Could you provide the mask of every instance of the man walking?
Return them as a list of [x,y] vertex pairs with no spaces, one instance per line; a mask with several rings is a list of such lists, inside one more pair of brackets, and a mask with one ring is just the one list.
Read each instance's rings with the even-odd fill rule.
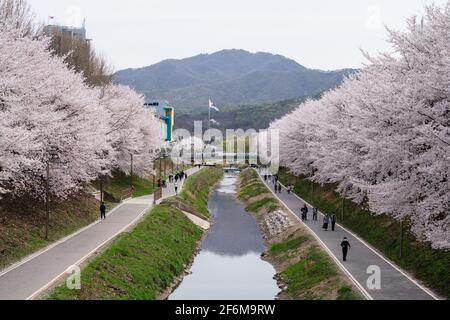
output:
[[337,219],[337,217],[335,213],[332,213],[331,218],[330,216],[331,223],[331,227],[332,231],[335,231],[335,227]]
[[317,208],[313,208],[313,221],[317,221],[318,219],[318,210]]
[[329,217],[329,215],[325,215],[324,217],[323,224],[323,229],[326,231],[328,231]]
[[308,208],[306,204],[302,207],[301,212],[302,210],[302,219],[303,221],[307,221],[307,218]]
[[106,207],[105,202],[102,202],[101,207],[100,205],[101,220],[105,220],[106,218]]
[[175,192],[178,196],[178,187],[179,189],[178,183],[175,183],[174,185],[175,189]]
[[344,237],[344,239],[341,243],[342,250],[343,256],[343,261],[347,261],[347,256],[348,252],[351,247],[351,246],[347,238],[348,237]]

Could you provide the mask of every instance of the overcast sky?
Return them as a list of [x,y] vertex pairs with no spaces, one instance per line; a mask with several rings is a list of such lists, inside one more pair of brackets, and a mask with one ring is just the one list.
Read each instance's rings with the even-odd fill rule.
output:
[[[89,37],[93,39],[96,48],[107,57],[116,70],[146,66],[168,58],[184,58],[203,53],[209,53],[230,48],[243,49],[253,52],[261,51],[281,54],[293,59],[307,67],[327,70],[351,67],[359,67],[364,60],[360,52],[360,48],[373,53],[390,50],[383,25],[398,29],[404,28],[406,18],[415,14],[422,15],[424,5],[432,2],[427,0],[242,0],[56,0],[29,0],[39,19],[46,22],[49,16],[55,16],[54,23],[68,25],[80,25],[85,17]],[[445,4],[447,0],[434,0],[438,4]]]

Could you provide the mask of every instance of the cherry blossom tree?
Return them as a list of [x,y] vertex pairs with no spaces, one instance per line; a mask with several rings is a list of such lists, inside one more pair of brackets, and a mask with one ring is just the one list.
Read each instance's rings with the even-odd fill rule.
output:
[[108,147],[106,136],[107,129],[106,113],[102,112],[98,99],[98,92],[94,89],[87,88],[82,77],[68,69],[62,60],[52,56],[48,49],[48,39],[33,39],[23,36],[19,29],[2,26],[0,33],[0,96],[1,105],[0,112],[2,120],[0,129],[2,133],[0,140],[1,151],[0,160],[2,170],[0,173],[3,189],[7,188],[16,195],[32,194],[42,198],[46,174],[47,164],[51,164],[52,172],[50,184],[52,192],[55,196],[64,197],[70,192],[78,190],[85,183],[95,178],[104,161],[99,155]]
[[[109,85],[103,88],[94,88],[87,86],[84,77],[70,69],[61,57],[55,56],[49,50],[49,38],[30,32],[32,26],[29,22],[29,12],[24,2],[19,0],[2,0],[0,4],[0,93],[0,193],[9,193],[14,197],[25,196],[38,199],[43,199],[48,188],[54,197],[63,198],[82,189],[101,174],[108,174],[113,168],[128,171],[130,154],[136,155],[136,173],[148,173],[152,170],[153,152],[162,142],[159,132],[158,120],[153,112],[144,108],[144,99],[128,87]],[[47,179],[49,168],[51,173]]]
[[126,86],[118,85],[109,85],[104,88],[100,103],[108,112],[109,116],[107,138],[113,149],[113,157],[110,163],[110,167],[114,169],[119,169],[129,174],[131,166],[131,156],[134,156],[134,168],[136,173],[147,175],[153,171],[154,151],[161,147],[163,140],[160,134],[158,120],[153,110],[144,108],[144,97],[138,94],[133,90]]
[[419,22],[415,16],[407,21],[407,32],[388,31],[395,52],[374,57],[367,56],[369,63],[361,72],[351,76],[338,88],[326,93],[319,101],[308,101],[292,113],[273,123],[272,127],[281,130],[281,157],[286,165],[293,173],[305,175],[320,183],[337,183],[339,192],[356,202],[365,204],[376,214],[388,214],[399,220],[406,220],[410,222],[412,232],[420,239],[430,242],[436,248],[450,248],[450,173],[449,166],[450,144],[450,49],[450,7],[428,6],[424,18]]

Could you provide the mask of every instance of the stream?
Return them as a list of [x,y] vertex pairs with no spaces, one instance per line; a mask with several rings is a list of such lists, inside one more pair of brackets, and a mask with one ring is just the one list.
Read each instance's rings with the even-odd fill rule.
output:
[[239,176],[235,173],[227,173],[222,181],[211,194],[209,200],[209,210],[215,222],[202,244],[200,253],[195,259],[191,272],[171,295],[168,300],[273,300],[280,291],[274,278],[276,270],[268,263],[261,259],[261,254],[265,251],[265,247],[258,224],[252,216],[245,211],[245,206],[237,198],[236,190]]

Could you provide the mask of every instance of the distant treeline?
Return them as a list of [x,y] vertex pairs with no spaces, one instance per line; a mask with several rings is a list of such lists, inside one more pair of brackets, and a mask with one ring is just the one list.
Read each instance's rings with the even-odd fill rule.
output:
[[[211,118],[213,119],[211,127],[224,131],[227,129],[253,129],[258,130],[268,128],[271,122],[282,117],[296,109],[302,102],[306,101],[307,97],[299,99],[280,101],[282,102],[267,103],[255,105],[244,105],[236,107],[222,107],[220,112],[212,111]],[[196,113],[178,113],[176,116],[175,129],[183,128],[193,132],[194,128],[194,121],[202,121],[204,130],[208,128],[208,112],[206,107],[204,112]],[[310,98],[317,98],[321,95],[317,95]]]

